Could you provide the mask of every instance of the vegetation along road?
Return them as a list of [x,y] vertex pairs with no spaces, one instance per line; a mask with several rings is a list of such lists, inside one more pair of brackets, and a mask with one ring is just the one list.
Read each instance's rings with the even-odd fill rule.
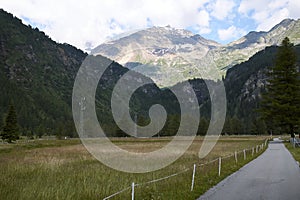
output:
[[237,172],[227,178],[201,196],[198,200],[211,199],[209,200],[220,199],[229,199],[233,200],[238,199],[250,200],[255,199],[270,199],[274,200],[291,199],[299,199],[300,197],[299,191],[300,179],[300,168],[296,163],[292,156],[281,141],[276,139],[270,143],[268,149],[259,157],[242,168]]

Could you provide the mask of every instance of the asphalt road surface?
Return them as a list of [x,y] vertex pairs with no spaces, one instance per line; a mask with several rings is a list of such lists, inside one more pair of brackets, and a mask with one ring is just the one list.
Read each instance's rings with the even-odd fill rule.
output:
[[199,198],[198,200],[271,200],[300,200],[300,168],[289,152],[279,140],[270,142],[268,148],[261,156],[244,166],[238,171],[225,179],[216,186],[212,188]]

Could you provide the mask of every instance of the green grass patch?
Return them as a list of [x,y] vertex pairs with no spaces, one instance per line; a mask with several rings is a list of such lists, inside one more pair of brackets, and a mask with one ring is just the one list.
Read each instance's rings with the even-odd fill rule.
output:
[[300,162],[300,148],[298,147],[294,148],[293,145],[288,142],[285,142],[285,145],[286,147],[290,152],[293,156],[295,160],[296,160]]
[[20,140],[16,142],[13,144],[0,144],[0,153],[8,153],[14,151],[20,151],[24,150],[40,148],[53,147],[57,147],[66,146],[70,145],[81,144],[81,143],[80,139],[59,140],[50,139],[52,140]]
[[[242,152],[238,154],[238,164],[233,156],[222,160],[222,165],[221,176],[218,176],[218,161],[205,165],[200,165],[206,162],[213,160],[221,156],[232,154],[234,151],[238,151],[262,144],[265,138],[261,137],[240,138],[236,137],[222,137],[209,155],[204,159],[199,159],[197,155],[203,140],[203,137],[197,137],[187,152],[179,159],[168,167],[154,172],[141,174],[133,174],[116,171],[107,167],[92,157],[81,144],[79,140],[69,140],[35,141],[29,144],[20,144],[8,145],[10,150],[5,152],[2,144],[2,152],[0,155],[0,193],[1,199],[50,199],[101,199],[130,186],[132,182],[139,184],[135,189],[135,199],[195,199],[222,180],[259,155],[262,151],[252,156],[252,150],[246,152],[247,157],[246,161]],[[169,141],[170,138],[158,139],[152,139],[147,143],[144,138],[136,142],[132,139],[113,139],[122,149],[130,149],[136,151],[143,151],[146,145],[152,145],[154,149],[159,148]],[[110,199],[130,199],[131,190],[129,189]],[[193,163],[197,164],[194,189],[191,193],[191,183]],[[152,180],[168,176],[179,172],[183,173],[154,183],[146,183]]]

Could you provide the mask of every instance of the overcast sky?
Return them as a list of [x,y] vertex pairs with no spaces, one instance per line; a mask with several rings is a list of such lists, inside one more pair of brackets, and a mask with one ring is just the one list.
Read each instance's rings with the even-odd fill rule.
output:
[[296,19],[300,18],[300,0],[83,0],[0,0],[0,7],[9,12],[22,19],[24,24],[30,24],[34,27],[38,27],[53,39],[58,42],[71,44],[83,50],[89,47],[95,47],[104,42],[120,34],[153,26],[164,26],[169,25],[176,28],[182,28],[190,30],[201,35],[206,38],[225,44],[237,39],[251,31],[267,31],[285,18],[291,18]]

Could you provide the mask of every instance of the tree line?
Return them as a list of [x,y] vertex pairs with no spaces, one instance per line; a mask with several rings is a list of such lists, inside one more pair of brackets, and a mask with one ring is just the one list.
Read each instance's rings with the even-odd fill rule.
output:
[[275,65],[270,67],[267,75],[269,78],[265,93],[264,92],[262,96],[263,98],[261,102],[260,107],[258,110],[261,115],[261,119],[265,121],[268,129],[270,132],[281,133],[288,133],[292,135],[299,131],[300,117],[300,75],[299,66],[296,65],[297,57],[293,43],[290,42],[289,38],[286,37],[282,42],[281,46],[280,46],[276,55]]
[[[235,134],[278,134],[287,133],[292,134],[299,131],[300,109],[300,85],[299,66],[296,65],[297,56],[294,50],[294,46],[286,37],[282,42],[277,52],[274,66],[269,66],[267,72],[268,81],[262,94],[262,100],[258,104],[258,109],[250,111],[251,119],[240,118],[236,115],[227,115],[223,129],[222,134],[226,134],[230,135]],[[34,129],[30,128],[22,127],[18,124],[18,118],[16,109],[11,100],[7,113],[2,124],[1,135],[3,141],[12,142],[18,139],[21,135],[26,136],[31,138],[35,136],[40,137],[44,135],[56,135],[58,139],[65,136],[72,137],[78,137],[72,120],[61,120],[53,126],[45,126],[45,123],[37,124]],[[173,113],[168,115],[166,123],[162,130],[154,136],[171,136],[176,135],[180,122],[180,114]],[[109,121],[111,122],[102,124],[107,136],[120,137],[129,136],[117,127],[113,121],[106,118],[102,121]],[[205,135],[209,125],[209,115],[205,115],[200,118],[197,135]],[[137,124],[141,126],[145,126],[150,122],[145,113],[137,116]]]

